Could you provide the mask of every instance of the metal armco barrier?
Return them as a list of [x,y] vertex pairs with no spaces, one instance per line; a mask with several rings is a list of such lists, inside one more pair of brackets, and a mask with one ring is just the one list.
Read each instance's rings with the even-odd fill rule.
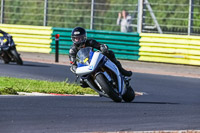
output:
[[14,25],[4,24],[0,24],[0,29],[1,29],[8,33],[12,35],[15,42],[17,46],[17,50],[19,51],[30,52],[50,53],[51,50],[50,45],[52,41],[51,36],[52,32],[53,32],[51,27],[36,26],[20,25]]
[[[177,64],[196,65],[200,65],[200,37],[196,36],[178,35],[163,34],[141,33],[142,34],[134,33],[124,33],[113,31],[108,31],[88,30],[87,28],[87,35],[89,39],[92,38],[98,41],[103,44],[107,44],[109,48],[114,51],[117,58],[119,59],[134,60],[155,62],[172,63]],[[20,51],[30,52],[51,53],[55,53],[56,44],[55,37],[56,33],[60,35],[59,40],[59,54],[68,54],[70,48],[72,44],[71,38],[71,34],[72,28],[60,28],[37,26],[11,25],[0,24],[0,29],[4,30],[12,35],[17,45],[17,49]]]
[[140,56],[139,60],[144,61],[159,62],[170,63],[181,64],[196,65],[200,65],[200,37],[196,36],[178,35],[158,34],[143,33],[139,35],[141,36],[140,43],[140,50],[139,54]]

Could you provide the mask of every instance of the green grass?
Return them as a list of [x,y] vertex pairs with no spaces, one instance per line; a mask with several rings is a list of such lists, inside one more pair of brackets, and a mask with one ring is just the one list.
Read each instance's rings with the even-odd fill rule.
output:
[[33,92],[48,93],[67,94],[81,94],[79,95],[88,94],[97,94],[95,91],[89,88],[83,88],[76,84],[73,84],[65,82],[57,82],[45,81],[28,79],[24,79],[7,77],[0,77],[0,95],[11,94],[15,95],[18,92]]

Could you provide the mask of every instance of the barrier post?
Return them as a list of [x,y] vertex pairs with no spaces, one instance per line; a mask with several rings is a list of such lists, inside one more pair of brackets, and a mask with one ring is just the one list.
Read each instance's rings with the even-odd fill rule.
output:
[[56,46],[55,53],[55,62],[59,62],[59,39],[60,35],[58,34],[56,34],[55,37]]

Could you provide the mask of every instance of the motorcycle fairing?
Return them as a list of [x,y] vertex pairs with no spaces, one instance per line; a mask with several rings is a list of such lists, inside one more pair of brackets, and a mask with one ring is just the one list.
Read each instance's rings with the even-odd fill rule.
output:
[[[82,60],[81,64],[79,64],[76,70],[76,74],[82,76],[89,74],[96,70],[98,68],[102,66],[100,65],[104,65],[116,74],[118,82],[118,91],[120,95],[123,95],[125,93],[126,89],[124,81],[124,78],[119,71],[116,65],[111,61],[104,55],[100,52],[96,51],[98,52],[93,52],[92,56],[81,57],[78,59],[82,58],[83,59],[79,60],[80,61]],[[111,79],[110,75],[106,72],[107,73],[102,72],[108,80],[109,82]],[[88,51],[87,54],[89,54]],[[80,62],[76,63],[78,64]],[[89,49],[91,48],[86,48]]]
[[116,74],[118,81],[118,88],[119,94],[123,95],[125,91],[124,87],[125,88],[127,88],[123,85],[125,85],[124,82],[123,78],[120,72],[119,71],[119,70],[115,64],[110,60],[107,60],[106,64],[105,62],[105,66],[111,70]]
[[95,52],[91,58],[92,58],[90,63],[87,67],[87,65],[85,66],[77,67],[76,72],[76,74],[81,75],[85,75],[90,73],[94,71],[97,67],[99,63],[103,58],[104,57],[101,53],[100,55],[100,52]]
[[3,51],[8,51],[10,47],[7,45],[9,45],[7,41],[9,41],[4,37],[0,37],[0,50]]

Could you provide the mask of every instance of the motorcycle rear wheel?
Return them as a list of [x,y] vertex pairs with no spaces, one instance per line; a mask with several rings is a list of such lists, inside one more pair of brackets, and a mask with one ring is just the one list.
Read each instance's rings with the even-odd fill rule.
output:
[[16,50],[17,49],[13,49],[12,51],[11,49],[11,53],[12,53],[14,58],[18,65],[23,65],[23,62],[21,58]]
[[123,95],[122,94],[122,99],[126,102],[130,102],[134,100],[135,98],[135,93],[131,86],[128,86],[127,89],[126,93]]
[[117,93],[118,92],[115,92],[113,88],[109,85],[108,81],[105,76],[101,73],[99,73],[96,77],[96,79],[99,84],[107,95],[115,102],[121,102],[122,100]]

